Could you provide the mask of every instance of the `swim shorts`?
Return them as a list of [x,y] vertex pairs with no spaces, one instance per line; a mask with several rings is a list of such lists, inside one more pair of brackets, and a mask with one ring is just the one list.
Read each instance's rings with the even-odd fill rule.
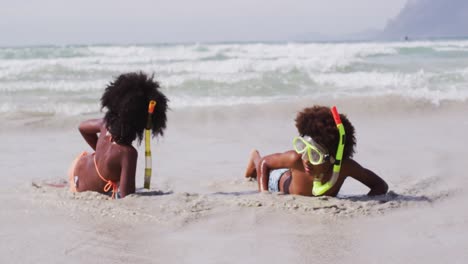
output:
[[279,185],[280,179],[283,174],[290,169],[277,169],[271,171],[270,174],[268,185],[268,190],[271,192],[280,192]]

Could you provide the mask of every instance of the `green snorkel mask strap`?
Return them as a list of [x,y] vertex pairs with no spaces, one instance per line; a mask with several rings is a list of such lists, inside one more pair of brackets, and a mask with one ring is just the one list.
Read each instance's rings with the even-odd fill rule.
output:
[[333,187],[337,180],[341,169],[341,165],[343,154],[344,147],[345,143],[345,130],[340,118],[339,113],[334,105],[331,110],[333,117],[338,129],[339,135],[339,142],[335,158],[333,169],[333,173],[331,179],[327,183],[323,184],[321,183],[321,179],[314,179],[312,194],[315,196],[321,196]]
[[147,122],[145,130],[145,163],[144,184],[144,188],[149,189],[150,189],[150,185],[152,172],[152,167],[151,148],[150,143],[152,123],[152,116],[156,105],[156,101],[152,100],[149,103],[148,107],[148,111]]

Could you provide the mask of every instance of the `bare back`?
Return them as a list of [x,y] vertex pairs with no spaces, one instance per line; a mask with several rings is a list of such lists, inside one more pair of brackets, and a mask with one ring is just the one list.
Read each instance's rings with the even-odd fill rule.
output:
[[[95,153],[84,156],[79,160],[75,169],[75,173],[78,177],[77,191],[91,191],[104,192],[104,186],[107,184],[106,179],[119,184],[120,190],[120,194],[123,198],[127,194],[135,192],[135,176],[137,157],[137,151],[132,145],[123,145],[113,142],[112,137],[108,132],[102,119],[84,121],[80,126],[80,132],[88,143],[95,151]],[[105,179],[104,181],[101,176]]]

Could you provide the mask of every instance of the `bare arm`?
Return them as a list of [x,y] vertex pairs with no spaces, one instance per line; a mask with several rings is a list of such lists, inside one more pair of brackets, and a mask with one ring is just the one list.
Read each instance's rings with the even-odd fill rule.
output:
[[268,191],[269,172],[273,169],[286,168],[291,168],[294,164],[297,159],[297,155],[295,151],[287,151],[287,152],[268,155],[262,158],[258,164],[257,170],[257,174],[259,182],[259,191]]
[[122,198],[131,193],[135,193],[135,177],[137,161],[138,154],[136,150],[132,148],[124,152],[122,156],[121,165],[120,188],[120,194]]
[[103,123],[103,119],[92,119],[81,122],[79,126],[79,130],[81,134],[85,140],[91,147],[95,151],[98,139],[98,135],[97,135],[100,131],[102,127]]
[[346,174],[362,183],[371,189],[367,195],[371,196],[376,195],[381,195],[387,193],[388,189],[388,185],[385,181],[372,171],[368,169],[361,166],[360,164],[353,160],[349,159],[346,165]]

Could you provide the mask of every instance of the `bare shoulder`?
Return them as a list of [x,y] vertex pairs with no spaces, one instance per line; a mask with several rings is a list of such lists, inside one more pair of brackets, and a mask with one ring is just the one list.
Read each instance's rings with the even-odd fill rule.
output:
[[120,147],[122,147],[121,149],[125,156],[130,157],[138,158],[138,152],[133,146],[129,145],[123,145]]
[[301,155],[297,153],[297,152],[293,150],[288,150],[290,151],[283,152],[282,154],[286,160],[287,159],[293,161],[301,160]]
[[268,164],[270,168],[283,168],[287,167],[291,168],[295,165],[297,161],[301,159],[301,156],[294,151],[290,150],[282,153],[277,153],[268,155],[264,157],[264,159]]

